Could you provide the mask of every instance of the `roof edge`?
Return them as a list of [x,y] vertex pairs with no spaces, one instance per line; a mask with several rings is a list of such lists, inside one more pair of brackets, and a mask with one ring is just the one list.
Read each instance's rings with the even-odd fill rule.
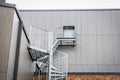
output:
[[22,24],[22,27],[24,32],[27,39],[28,43],[30,43],[30,40],[29,40],[27,32],[26,32],[24,24],[22,19],[20,15],[18,10],[17,9],[15,4],[6,3],[0,2],[0,6],[2,7],[13,8],[15,11],[17,15],[19,20]]
[[7,3],[0,2],[0,6],[5,7],[11,8],[15,8],[17,6],[15,4]]
[[21,9],[18,11],[23,12],[32,12],[45,11],[107,11],[116,10],[120,10],[120,8],[106,8],[104,9],[100,8],[102,9],[98,8],[100,9]]

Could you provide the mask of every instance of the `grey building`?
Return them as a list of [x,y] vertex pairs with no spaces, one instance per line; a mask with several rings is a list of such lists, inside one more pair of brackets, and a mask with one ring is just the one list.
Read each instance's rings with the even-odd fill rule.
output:
[[[120,18],[120,10],[118,9],[99,9],[93,10],[95,9],[73,10],[20,10],[20,16],[18,11],[15,7],[15,5],[11,4],[3,3],[6,1],[2,0],[2,2],[0,2],[0,80],[32,80],[35,69],[39,71],[41,71],[37,74],[41,74],[39,79],[42,80],[46,80],[47,77],[50,80],[66,80],[67,78],[67,63],[66,63],[62,61],[67,61],[67,56],[68,54],[68,73],[73,74],[79,74],[83,73],[88,74],[93,74],[91,73],[98,74],[119,74],[120,72],[120,64],[119,60],[120,52],[120,22],[119,24]],[[34,43],[36,36],[32,38],[31,37],[31,32],[30,26],[37,26],[37,28],[33,33],[39,32],[40,34],[37,36],[41,38],[35,40],[38,42],[34,44],[36,45],[37,43],[37,47],[46,47],[44,48],[49,50],[48,51],[29,46]],[[55,46],[53,41],[56,37],[54,38],[56,35],[59,42],[59,48]],[[57,77],[57,73],[62,74],[62,78]],[[51,54],[52,53],[53,62],[51,61],[50,63]],[[57,69],[61,69],[61,65],[62,67],[62,72],[61,72]],[[52,33],[48,34],[48,32],[54,32],[52,36],[51,35]],[[43,32],[42,32],[37,29],[42,29]],[[46,74],[48,70],[49,75],[46,75]],[[42,33],[46,31],[47,34]],[[48,37],[44,39],[45,35]],[[64,42],[64,40],[66,40],[69,42]],[[69,44],[72,43],[68,41],[72,41],[73,44]],[[46,43],[46,40],[48,40],[48,43]],[[43,46],[47,44],[47,47]],[[59,50],[53,50],[54,48]],[[55,61],[57,58],[59,61]],[[59,38],[62,36],[64,38]],[[44,59],[42,62],[42,57]],[[38,60],[35,59],[38,57]],[[55,71],[59,71],[60,72],[55,72]],[[55,54],[53,55],[53,53],[57,53]],[[67,54],[63,54],[63,53],[67,53]],[[66,58],[62,58],[65,56]],[[55,66],[51,66],[51,64],[53,65]],[[29,49],[31,48],[32,50]],[[63,57],[61,56],[64,55]],[[59,62],[60,64],[57,63]],[[41,69],[44,68],[43,70]],[[45,76],[50,76],[48,77]]]
[[[120,61],[119,63],[120,57],[120,21],[120,10],[114,9],[99,9],[95,10],[93,9],[90,9],[86,10],[20,10],[20,13],[24,22],[26,27],[25,28],[29,36],[29,34],[31,25],[39,27],[52,32],[55,32],[58,27],[64,28],[62,27],[65,26],[75,26],[76,41],[76,45],[75,47],[65,46],[59,48],[59,50],[68,54],[68,69],[69,73],[113,73],[119,73],[120,71]],[[62,32],[61,32],[59,33],[64,33]]]
[[0,1],[0,80],[32,80],[33,76],[33,72],[35,71],[35,66],[34,62],[32,62],[30,55],[29,55],[27,47],[29,43],[29,41],[25,30],[24,27],[23,23],[17,10],[15,7],[16,6],[12,4],[2,3]]

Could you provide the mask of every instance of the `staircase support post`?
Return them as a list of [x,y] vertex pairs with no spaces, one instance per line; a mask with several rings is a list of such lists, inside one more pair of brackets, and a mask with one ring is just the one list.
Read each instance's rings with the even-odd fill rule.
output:
[[49,74],[48,77],[49,75],[48,80],[51,80],[51,70],[52,64],[53,52],[52,46],[53,42],[53,32],[49,32],[48,37],[49,42],[48,40],[48,45],[49,57]]

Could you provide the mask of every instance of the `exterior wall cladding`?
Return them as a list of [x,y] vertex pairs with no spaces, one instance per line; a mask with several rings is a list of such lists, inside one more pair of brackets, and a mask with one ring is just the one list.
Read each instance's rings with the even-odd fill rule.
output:
[[70,46],[58,48],[62,51],[67,53],[69,57],[68,63],[69,61],[68,71],[71,72],[120,72],[120,10],[77,10],[78,11],[71,10],[67,11],[63,10],[56,10],[50,11],[44,10],[40,11],[39,9],[38,11],[32,10],[34,11],[30,10],[27,11],[21,10],[20,13],[22,17],[26,27],[26,29],[29,35],[30,24],[31,25],[38,26],[49,31],[56,31],[54,30],[58,27],[62,27],[66,25],[74,25],[75,27],[76,34],[77,46],[73,47],[68,47]]
[[[28,44],[27,37],[26,39],[25,33],[24,31],[19,29],[20,25],[20,20],[18,16],[16,10],[15,12],[15,8],[7,7],[5,7],[1,6],[3,4],[0,4],[0,76],[0,80],[32,80],[33,76],[33,73],[35,69],[35,65],[32,61],[29,54],[27,48]],[[19,47],[20,51],[18,53],[17,51],[19,50],[16,50],[19,45],[18,46],[19,41],[21,41],[20,48]],[[18,36],[19,38],[20,36],[17,35],[20,34],[19,31],[22,31],[21,34],[21,40],[18,40]],[[17,69],[15,66],[16,65],[17,65],[15,62],[17,61],[18,65]],[[15,70],[17,75],[14,74]],[[14,79],[14,77],[17,77],[17,79]],[[19,57],[18,55],[19,53]]]

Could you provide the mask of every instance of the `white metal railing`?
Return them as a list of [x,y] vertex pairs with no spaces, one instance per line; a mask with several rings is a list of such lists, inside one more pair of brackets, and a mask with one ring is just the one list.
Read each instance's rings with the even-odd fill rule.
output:
[[[65,53],[61,52],[57,50],[56,49],[53,55],[52,62],[50,63],[47,63],[46,68],[45,68],[42,70],[37,78],[39,80],[46,80],[44,79],[49,80],[67,80],[68,66],[68,55]],[[49,69],[50,66],[49,65],[51,64],[51,68],[50,72],[51,71],[49,75],[49,72],[48,73]],[[50,75],[50,79],[49,77]]]
[[63,34],[63,27],[58,27],[58,29],[57,27],[53,33],[53,39],[55,42],[56,38],[64,37]]
[[[45,75],[46,77],[46,79],[53,80],[67,80],[67,71],[68,63],[67,58],[68,60],[68,55],[57,50],[56,50],[54,46],[58,46],[55,44],[58,44],[59,41],[55,43],[53,42],[55,41],[57,37],[63,37],[63,29],[61,27],[54,32],[50,32],[39,27],[35,26],[31,26],[30,31],[30,45],[33,46],[43,49],[47,50],[49,53],[49,61],[45,64],[47,64],[47,66],[45,70],[44,68],[42,72],[47,74],[49,75]],[[43,75],[41,72],[39,76],[42,76]]]
[[48,31],[36,26],[31,25],[30,30],[30,42],[31,46],[33,46],[44,49],[48,50],[48,34],[49,32]]
[[[67,73],[68,73],[68,55],[65,53],[59,51],[61,51],[55,50],[54,54],[53,54],[53,59],[51,64],[52,64],[52,66],[54,66],[56,68],[56,70],[54,70],[54,71],[53,70],[51,71],[52,72],[52,75],[51,75],[51,80],[67,80]],[[53,72],[52,71],[53,71]]]
[[34,79],[32,80],[48,80],[49,74],[48,70],[49,66],[49,64],[47,63],[43,70],[40,71],[38,76]]

